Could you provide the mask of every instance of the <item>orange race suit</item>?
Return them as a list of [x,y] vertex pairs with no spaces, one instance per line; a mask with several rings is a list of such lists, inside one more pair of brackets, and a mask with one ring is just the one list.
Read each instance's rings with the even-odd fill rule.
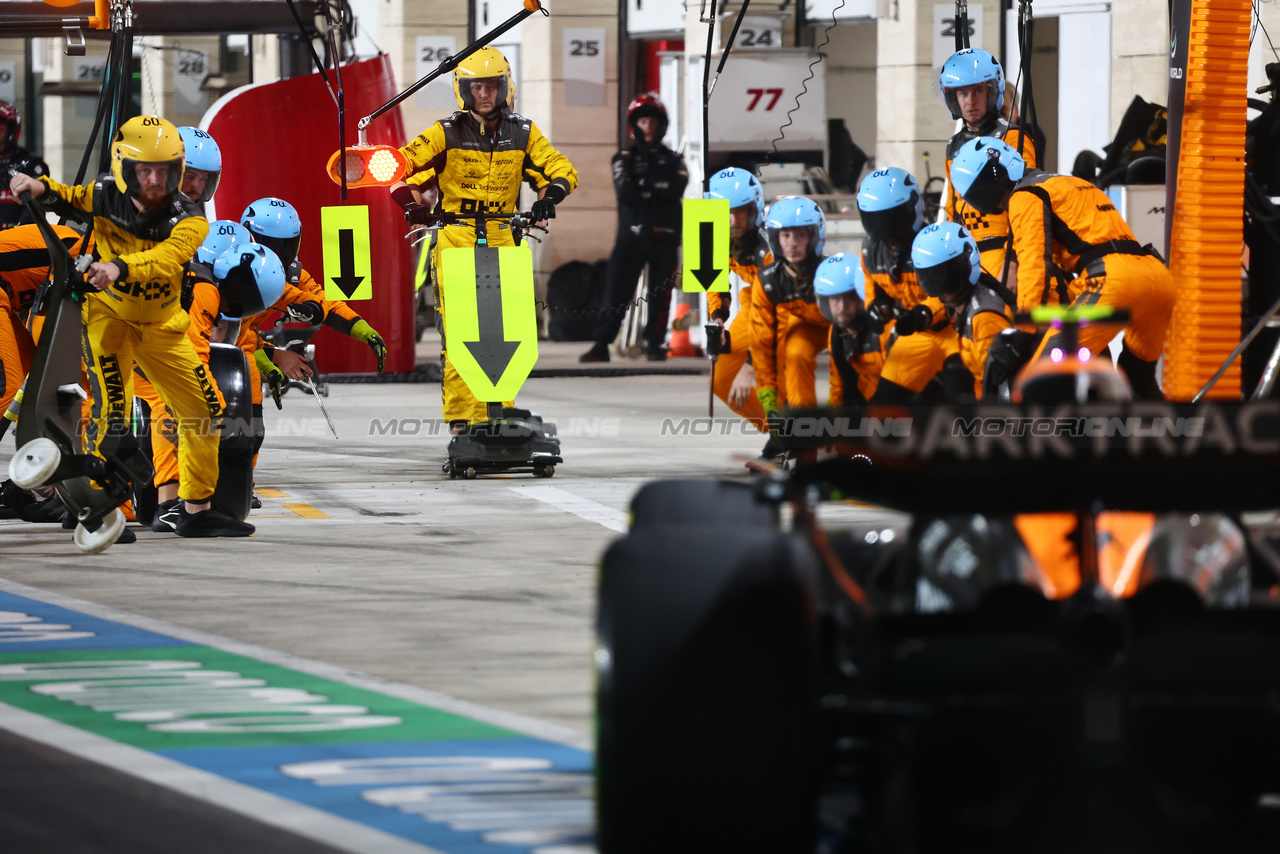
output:
[[[0,232],[0,413],[4,412],[17,394],[29,371],[34,354],[35,337],[27,328],[26,321],[39,288],[49,278],[50,254],[40,230],[34,225],[22,225]],[[53,226],[55,233],[73,255],[78,254],[81,235],[67,226]]]
[[752,323],[753,311],[752,293],[760,278],[760,271],[773,262],[763,233],[758,229],[752,228],[732,244],[730,255],[730,279],[732,288],[735,277],[742,284],[737,293],[737,311],[731,320],[732,292],[708,292],[708,311],[711,318],[725,323],[730,337],[730,351],[719,356],[715,368],[714,393],[737,414],[763,429],[764,413],[754,386],[745,404],[735,407],[729,401],[729,392],[737,376],[751,360]]
[[[957,192],[953,184],[948,181],[948,191],[944,209],[948,220],[962,224],[976,239],[980,254],[982,268],[1000,281],[1004,273],[1005,255],[1010,229],[1007,214],[984,214],[971,207]],[[1037,158],[1032,135],[1011,126],[1008,120],[997,111],[993,110],[978,130],[972,131],[965,128],[951,138],[946,150],[946,174],[950,176],[951,166],[957,152],[964,143],[981,136],[999,138],[1020,153],[1028,170],[1037,166]]]
[[889,347],[880,377],[882,385],[890,383],[914,393],[922,391],[941,370],[946,359],[959,353],[958,340],[941,301],[927,295],[918,283],[910,256],[910,244],[896,249],[885,242],[868,239],[863,242],[861,258],[865,279],[865,304],[884,319],[888,305],[907,310],[923,305],[932,313],[932,322],[928,329],[908,334],[898,334]]
[[751,357],[755,371],[758,395],[766,412],[771,408],[766,401],[775,400],[777,407],[814,407],[817,402],[815,373],[818,355],[826,349],[830,324],[817,305],[813,284],[813,271],[824,258],[816,257],[798,275],[786,261],[776,261],[765,268],[752,288]]
[[[449,118],[436,122],[401,149],[410,164],[411,183],[423,183],[422,173],[435,174],[440,197],[437,208],[462,215],[480,213],[516,213],[521,183],[527,179],[538,191],[554,183],[568,196],[578,185],[578,174],[570,162],[552,146],[532,121],[514,112],[504,112],[492,129],[467,112],[458,111]],[[432,259],[434,279],[440,292],[438,310],[445,321],[441,358],[443,364],[442,397],[443,418],[452,423],[488,421],[487,410],[465,384],[447,356],[447,290],[441,274],[441,253],[448,248],[475,246],[476,240],[475,221],[466,221],[437,230]],[[486,222],[487,243],[491,246],[513,246],[510,230],[500,227],[501,219]]]
[[[1124,330],[1124,347],[1142,362],[1154,363],[1161,355],[1174,304],[1175,290],[1170,272],[1152,248],[1141,246],[1106,194],[1084,179],[1029,170],[1013,191],[1008,204],[1010,225],[1019,268],[1017,302],[1019,311],[1027,312],[1040,305],[1109,306],[1128,308],[1132,314]],[[1094,324],[1079,330],[1078,345],[1098,354],[1117,333],[1114,325]],[[1059,336],[1047,336],[1040,349],[1054,346]]]
[[976,394],[980,399],[982,395],[982,383],[988,351],[994,339],[1001,331],[1012,326],[1008,306],[995,289],[1000,284],[983,269],[980,279],[969,299],[957,309],[951,311],[952,325],[958,336],[959,352],[965,366],[974,377]]
[[850,328],[831,326],[828,345],[831,363],[829,405],[834,406],[865,404],[871,399],[877,389],[884,364],[883,341],[889,333],[876,334],[870,314],[861,310]]

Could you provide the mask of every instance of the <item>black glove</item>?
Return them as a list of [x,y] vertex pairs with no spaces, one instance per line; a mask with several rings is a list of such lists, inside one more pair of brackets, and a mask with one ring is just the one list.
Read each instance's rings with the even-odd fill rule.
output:
[[892,319],[894,306],[893,300],[881,297],[874,300],[868,307],[868,314],[872,331],[877,335],[882,334],[888,321]]
[[440,220],[437,216],[433,214],[430,206],[424,204],[414,203],[405,207],[405,220],[411,224],[418,225],[435,225]]
[[286,313],[291,321],[306,323],[310,325],[317,325],[323,322],[325,316],[323,307],[318,301],[305,301],[287,306]]
[[538,221],[554,219],[556,215],[555,206],[565,198],[566,193],[561,186],[550,183],[547,187],[543,198],[534,202],[531,211],[534,220]]
[[958,354],[953,354],[944,361],[940,377],[947,403],[959,404],[976,402],[974,377]]
[[766,424],[770,435],[776,437],[780,435],[785,424],[785,420],[777,410],[770,410],[766,412]]
[[908,311],[905,315],[898,318],[896,328],[899,335],[909,335],[928,330],[933,325],[933,313],[926,305],[917,305]]
[[982,388],[982,396],[984,400],[996,401],[1007,398],[1001,394],[1004,384],[1011,384],[1019,371],[1033,356],[1041,335],[1009,327],[997,335],[990,346],[984,368]]
[[385,366],[385,361],[387,349],[383,340],[379,335],[375,334],[365,341],[372,350],[378,361],[378,368],[377,372],[379,376],[383,375]]

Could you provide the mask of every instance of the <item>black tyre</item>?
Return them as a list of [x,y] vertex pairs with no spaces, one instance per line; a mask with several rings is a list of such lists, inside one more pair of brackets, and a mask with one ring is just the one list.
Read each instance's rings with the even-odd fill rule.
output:
[[598,840],[602,854],[729,851],[777,854],[812,852],[815,821],[815,667],[817,660],[816,559],[800,539],[766,530],[738,530],[713,542],[699,529],[687,526],[638,531],[613,544],[603,560],[598,619]]
[[251,509],[253,482],[253,456],[242,451],[219,451],[219,476],[211,502],[213,508],[240,521],[246,519]]
[[[140,524],[149,527],[154,518],[158,502],[158,491],[153,480],[145,483],[134,482],[133,487],[133,497],[132,504],[135,517]],[[142,398],[134,397],[133,402],[133,429],[143,455],[149,460],[153,459],[150,413],[149,406]]]
[[721,527],[773,530],[778,526],[778,512],[776,506],[758,503],[754,498],[752,483],[701,478],[654,481],[642,487],[631,501],[632,531],[670,525],[705,525],[710,528]]

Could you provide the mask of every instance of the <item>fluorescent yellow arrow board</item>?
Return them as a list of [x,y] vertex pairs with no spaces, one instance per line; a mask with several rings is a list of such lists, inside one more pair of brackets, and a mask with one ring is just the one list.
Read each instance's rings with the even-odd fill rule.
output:
[[373,299],[369,222],[369,210],[367,206],[332,206],[322,208],[323,271],[326,298],[332,300],[355,301]]
[[441,286],[445,293],[445,334],[448,358],[470,390],[479,400],[487,403],[513,400],[537,362],[537,323],[531,252],[527,246],[514,247],[445,248],[441,255]]
[[727,199],[685,199],[683,203],[683,288],[685,292],[701,293],[705,291],[727,292],[731,288],[728,275],[730,252],[730,207]]

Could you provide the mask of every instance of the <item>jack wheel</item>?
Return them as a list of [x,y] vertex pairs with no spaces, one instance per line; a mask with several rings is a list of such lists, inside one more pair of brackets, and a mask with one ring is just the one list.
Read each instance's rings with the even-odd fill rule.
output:
[[119,508],[115,508],[102,519],[96,531],[90,531],[81,523],[77,525],[73,537],[73,542],[80,551],[87,554],[96,554],[104,551],[117,541],[125,527],[126,521],[124,515]]
[[555,471],[555,466],[550,465],[539,468],[535,472],[536,475],[543,478],[549,478],[553,476]]
[[29,489],[43,485],[54,473],[61,461],[61,452],[57,444],[50,439],[41,437],[33,440],[25,444],[9,462],[9,475],[14,484],[23,489]]
[[475,479],[477,476],[477,470],[473,467],[468,467],[465,471],[465,475],[466,479]]

